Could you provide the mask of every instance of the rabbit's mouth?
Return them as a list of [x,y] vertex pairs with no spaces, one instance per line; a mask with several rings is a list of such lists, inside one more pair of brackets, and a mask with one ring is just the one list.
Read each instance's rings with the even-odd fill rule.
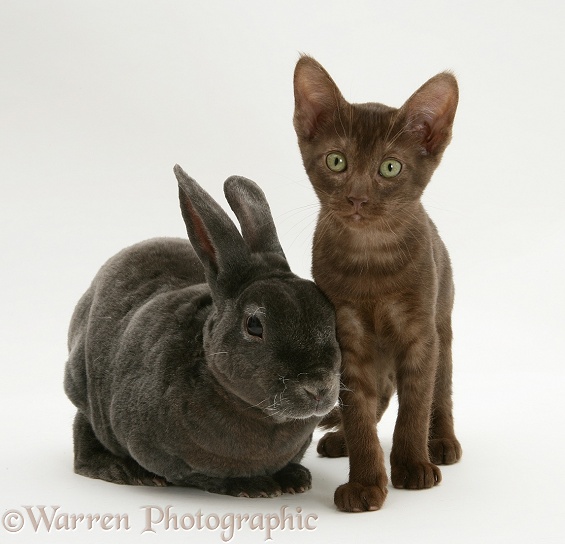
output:
[[339,389],[339,382],[330,386],[321,386],[312,384],[302,385],[297,385],[291,389],[288,387],[274,395],[269,406],[263,409],[267,414],[278,422],[285,422],[290,420],[303,419],[309,419],[313,417],[322,417],[328,413],[335,405],[338,399]]

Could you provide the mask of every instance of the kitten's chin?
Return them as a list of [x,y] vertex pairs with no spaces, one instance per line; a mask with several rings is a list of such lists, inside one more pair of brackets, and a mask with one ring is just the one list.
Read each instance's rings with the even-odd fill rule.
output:
[[341,216],[342,221],[348,226],[355,228],[366,226],[365,225],[369,222],[367,217],[357,213],[353,213],[345,216]]
[[334,212],[332,215],[340,221],[339,222],[348,227],[353,228],[363,228],[370,223],[371,223],[373,218],[356,212],[354,213],[345,213],[342,211],[338,212]]

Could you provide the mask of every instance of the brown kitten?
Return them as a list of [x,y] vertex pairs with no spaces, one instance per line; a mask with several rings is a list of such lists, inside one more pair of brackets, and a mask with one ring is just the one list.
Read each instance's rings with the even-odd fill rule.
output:
[[337,489],[333,500],[342,511],[378,510],[388,494],[383,452],[375,428],[394,391],[398,391],[399,408],[391,453],[391,479],[394,487],[412,489],[433,488],[442,478],[437,464],[452,464],[460,459],[462,451],[453,429],[452,404],[451,315],[454,289],[448,252],[419,200],[451,138],[451,129],[458,101],[458,86],[451,73],[438,74],[417,90],[399,110],[378,103],[348,104],[325,69],[311,57],[303,56],[296,66],[294,80],[295,104],[294,123],[305,168],[321,203],[313,250],[313,278],[336,307],[338,335],[343,357],[342,371],[341,418],[335,410],[327,425],[338,423],[338,431],[327,433],[318,443],[318,453],[330,457],[350,455],[350,481]]

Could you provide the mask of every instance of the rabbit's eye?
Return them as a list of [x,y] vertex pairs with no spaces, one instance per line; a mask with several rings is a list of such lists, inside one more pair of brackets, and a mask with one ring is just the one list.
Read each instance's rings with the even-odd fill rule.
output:
[[252,315],[248,317],[246,325],[247,331],[250,335],[255,337],[262,338],[263,334],[263,327],[261,321],[256,315]]

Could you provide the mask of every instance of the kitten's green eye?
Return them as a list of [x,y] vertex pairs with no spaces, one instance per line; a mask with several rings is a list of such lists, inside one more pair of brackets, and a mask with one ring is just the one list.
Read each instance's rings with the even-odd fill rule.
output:
[[400,162],[394,159],[387,159],[382,162],[379,168],[379,171],[382,176],[386,178],[391,178],[395,177],[401,172],[402,166]]
[[336,152],[332,152],[327,155],[326,159],[326,163],[329,169],[335,172],[341,172],[345,170],[347,166],[347,162],[345,157],[342,153]]

